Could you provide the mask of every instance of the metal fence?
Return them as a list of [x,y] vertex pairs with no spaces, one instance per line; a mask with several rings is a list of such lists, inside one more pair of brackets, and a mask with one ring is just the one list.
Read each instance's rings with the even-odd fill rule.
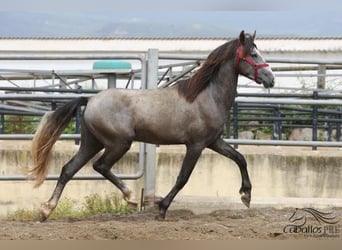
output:
[[[231,112],[231,119],[227,123],[226,139],[233,143],[236,148],[239,144],[272,145],[311,145],[315,149],[316,145],[340,147],[341,133],[341,95],[339,91],[323,91],[327,77],[340,77],[342,86],[342,73],[335,74],[336,70],[342,70],[342,61],[332,61],[313,59],[285,59],[269,58],[267,59],[276,66],[271,65],[278,77],[298,77],[297,73],[301,71],[301,77],[305,76],[317,79],[317,87],[309,90],[293,93],[282,93],[281,90],[275,93],[239,92]],[[35,116],[39,116],[48,110],[53,110],[65,102],[80,95],[92,95],[101,90],[94,88],[96,79],[108,79],[108,87],[115,87],[116,83],[110,85],[109,80],[114,74],[116,79],[126,79],[125,88],[134,87],[134,80],[139,81],[138,88],[146,88],[148,73],[152,75],[145,66],[149,60],[147,54],[113,54],[107,53],[29,54],[24,55],[12,54],[8,55],[0,54],[0,60],[66,60],[95,60],[114,59],[135,60],[140,62],[140,68],[127,71],[104,70],[100,71],[96,70],[64,71],[48,70],[0,69],[0,79],[10,82],[13,86],[0,88],[0,106],[0,139],[30,139],[33,135],[25,134],[6,134],[6,128],[10,124],[33,124],[39,121]],[[167,87],[182,77],[189,77],[205,58],[205,55],[186,55],[160,54],[156,53],[159,59],[156,73],[158,87]],[[261,140],[255,136],[254,140],[239,139],[239,132],[243,131],[252,123],[261,130],[267,131],[269,135],[268,141]],[[289,141],[287,136],[290,130],[296,128],[312,128],[312,139],[308,142]],[[16,80],[50,80],[50,85],[43,87],[22,87],[15,83]],[[77,138],[79,131],[79,117],[76,117],[74,136],[64,135],[61,138]],[[92,81],[91,88],[82,88],[82,82]],[[21,117],[32,117],[34,119],[17,119]],[[7,115],[15,115],[15,120]],[[168,63],[161,63],[164,59]],[[241,84],[239,88],[246,87]]]
[[[227,137],[234,139],[229,142],[234,142],[235,148],[239,144],[270,145],[307,146],[311,145],[316,150],[317,146],[332,147],[341,147],[342,99],[342,94],[327,94],[316,90],[309,94],[260,94],[255,93],[253,94],[247,93],[238,95],[231,111],[231,118],[228,123],[227,130]],[[268,139],[272,141],[258,140],[260,136],[254,140],[239,140],[239,131],[250,131],[254,129],[257,131],[264,131],[268,132]],[[300,129],[307,128],[311,129],[311,137],[307,142],[290,140],[289,136],[293,129]]]
[[[0,60],[95,60],[117,59],[134,60],[140,63],[140,70],[105,70],[67,71],[58,71],[10,69],[0,69],[0,80],[7,82],[10,86],[0,86],[0,133],[0,140],[29,140],[33,138],[33,133],[19,134],[4,134],[6,131],[6,119],[10,115],[17,117],[28,117],[35,118],[43,115],[46,111],[55,109],[64,103],[82,95],[90,96],[100,91],[95,89],[93,84],[91,89],[86,89],[82,88],[81,83],[89,80],[94,84],[97,79],[108,79],[108,83],[107,87],[116,87],[116,81],[122,78],[127,80],[127,87],[134,79],[134,75],[140,78],[140,88],[152,88],[151,82],[156,80],[153,77],[153,72],[157,73],[157,58],[154,50],[149,51],[145,54],[112,54],[108,53],[76,54],[61,55],[59,54],[31,54],[20,55],[16,54],[6,55],[0,53]],[[145,176],[145,196],[149,193],[154,193],[154,173],[145,174],[149,169],[148,165],[155,166],[155,149],[149,145],[141,143],[139,153],[139,164],[137,172],[133,174],[115,174],[122,179],[138,179]],[[60,139],[72,139],[77,143],[80,137],[80,111],[75,120],[75,129],[72,134],[65,134],[61,135]],[[23,87],[15,82],[25,80],[33,80],[35,85],[37,81],[45,80],[49,80],[49,84],[44,87]],[[0,180],[4,181],[27,180],[28,177],[23,175],[1,175]],[[92,180],[103,179],[103,177],[97,174],[92,174],[88,175],[77,175],[72,178],[75,180]],[[40,119],[28,119],[28,123],[35,127]],[[48,175],[46,179],[51,180],[58,180],[58,175]],[[147,71],[150,71],[149,76],[147,76]]]
[[[301,77],[305,76],[317,79],[317,85],[310,89],[305,88],[292,90],[282,93],[283,89],[279,88],[269,93],[260,90],[256,91],[247,84],[240,84],[235,102],[231,111],[231,115],[226,127],[225,140],[237,147],[241,145],[270,145],[293,146],[309,146],[315,149],[319,147],[342,147],[341,136],[342,110],[342,95],[340,91],[332,90],[327,91],[323,89],[328,77],[342,78],[342,74],[335,70],[342,70],[342,61],[279,59],[269,57],[268,61],[278,77],[298,77],[297,73],[301,71]],[[96,71],[91,70],[83,71],[48,71],[13,69],[0,69],[0,81],[7,81],[10,86],[0,86],[0,140],[29,140],[33,137],[32,133],[22,133],[16,134],[6,132],[8,122],[13,123],[13,117],[27,117],[16,122],[26,123],[36,127],[40,116],[48,110],[53,110],[67,101],[82,95],[87,96],[95,94],[102,89],[95,89],[97,79],[108,79],[108,87],[116,87],[109,81],[114,74],[116,79],[123,79],[125,88],[140,88],[167,87],[183,77],[189,77],[205,58],[205,55],[185,55],[159,54],[157,50],[151,50],[145,54],[87,53],[53,54],[0,54],[0,60],[36,60],[40,61],[51,60],[104,60],[108,59],[135,60],[140,64],[140,68],[122,72],[110,70]],[[145,178],[150,178],[146,182],[150,187],[145,187],[145,191],[153,193],[155,149],[149,145],[141,144],[139,172],[131,176],[124,176],[119,174],[119,177],[129,179],[142,177],[146,170]],[[299,128],[308,128],[312,130],[311,140],[289,140],[288,135],[289,131]],[[74,131],[62,135],[60,139],[79,140],[80,116],[75,119]],[[269,138],[258,138],[253,131],[253,138],[240,138],[239,133],[248,130],[252,125],[256,131],[263,131]],[[49,85],[41,87],[23,87],[16,82],[24,80],[49,81]],[[0,180],[26,180],[26,176],[0,176]],[[76,176],[75,179],[103,179],[98,174],[88,176]],[[85,88],[82,84],[87,81],[91,81],[90,88]],[[57,179],[57,176],[48,176],[48,179]]]
[[[276,145],[277,141],[287,139],[283,137],[284,132],[294,128],[312,128],[312,141],[325,141],[329,142],[334,141],[341,142],[342,102],[342,94],[327,94],[323,92],[313,91],[312,94],[286,94],[244,93],[238,94],[231,111],[231,118],[228,124],[226,138],[239,139],[239,132],[247,129],[251,126],[261,128],[269,133],[271,140],[275,140],[274,145]],[[5,128],[8,123],[13,123],[30,124],[35,128],[39,120],[36,118],[48,110],[53,110],[67,101],[80,96],[90,96],[99,91],[91,90],[58,90],[49,90],[49,92],[56,92],[61,94],[56,95],[46,94],[8,94],[0,95],[0,101],[7,101],[15,100],[15,105],[7,104],[0,107],[0,139],[31,139],[33,135],[27,134],[5,134]],[[80,126],[80,117],[76,117],[74,134],[78,134]],[[13,115],[16,117],[30,117],[31,119],[21,120],[13,120],[13,117],[6,120],[6,115]],[[15,90],[17,93],[25,91],[31,91],[37,89],[25,88]],[[71,139],[78,136],[63,135],[62,138],[67,138]],[[18,102],[23,105],[27,102],[26,107],[22,107],[18,106]],[[327,146],[332,145],[340,145],[328,143]],[[318,136],[323,131],[324,135]],[[33,108],[27,108],[29,104]],[[296,145],[295,141],[290,145]]]

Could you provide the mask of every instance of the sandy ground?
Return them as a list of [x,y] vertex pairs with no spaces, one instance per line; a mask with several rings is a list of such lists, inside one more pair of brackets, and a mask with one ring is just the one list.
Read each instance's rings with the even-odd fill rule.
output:
[[[15,240],[38,239],[51,240],[60,239],[64,240],[77,239],[102,240],[102,239],[115,240],[123,240],[142,239],[146,240],[183,239],[277,239],[302,239],[306,238],[315,239],[341,239],[341,222],[334,225],[335,233],[338,237],[317,237],[317,234],[309,235],[302,233],[288,233],[283,231],[284,227],[289,224],[289,217],[293,214],[294,208],[277,209],[271,208],[255,208],[257,209],[224,210],[220,210],[205,214],[196,215],[191,210],[172,210],[168,212],[166,221],[159,221],[154,218],[157,214],[157,209],[149,209],[142,212],[125,215],[104,215],[82,220],[49,220],[43,223],[32,221],[24,221],[26,222],[1,220],[0,235],[0,240]],[[337,218],[342,218],[342,208],[330,208],[328,212],[333,212]],[[326,225],[315,225],[313,221],[306,224],[312,228]]]
[[[185,209],[177,209],[168,211],[166,221],[157,221],[155,217],[158,213],[157,209],[152,209],[127,215],[103,215],[88,219],[78,220],[71,219],[59,220],[49,220],[43,223],[35,221],[13,221],[4,219],[0,219],[0,240],[12,240],[41,239],[48,240],[59,239],[63,240],[74,239],[85,239],[96,240],[105,239],[112,240],[116,239],[120,240],[141,239],[151,240],[178,239],[301,239],[305,238],[316,239],[336,239],[336,237],[320,237],[316,234],[310,235],[303,233],[289,233],[283,231],[284,227],[289,224],[289,219],[296,208],[288,208],[278,209],[269,207],[263,208],[239,209],[232,209],[218,210],[208,213],[194,214],[191,210]],[[333,212],[340,221],[334,227],[335,231],[334,235],[341,240],[342,230],[342,208],[327,208],[328,212]],[[10,142],[0,142],[0,148],[28,149],[29,144],[28,142],[14,144]],[[340,154],[340,150],[332,149],[321,149],[317,152],[311,150],[305,147],[304,151],[309,154],[315,154],[322,152],[325,154]],[[296,148],[287,148],[285,149],[278,147],[285,154],[290,152],[304,153]],[[264,152],[268,150],[273,151],[274,147],[253,148]],[[317,225],[308,223],[308,226],[324,227],[330,225]],[[66,143],[57,143],[56,148],[62,148]],[[248,150],[248,147],[241,147],[241,151]]]

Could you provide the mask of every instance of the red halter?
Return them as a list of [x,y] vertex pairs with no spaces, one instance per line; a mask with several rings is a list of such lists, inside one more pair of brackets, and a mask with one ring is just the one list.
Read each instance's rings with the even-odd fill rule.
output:
[[236,67],[237,73],[240,73],[240,64],[241,60],[245,61],[246,62],[254,68],[254,81],[258,83],[260,83],[258,80],[258,71],[260,68],[267,67],[270,65],[266,63],[259,64],[255,63],[249,56],[244,56],[243,50],[243,46],[240,44],[239,44],[237,52],[236,63]]

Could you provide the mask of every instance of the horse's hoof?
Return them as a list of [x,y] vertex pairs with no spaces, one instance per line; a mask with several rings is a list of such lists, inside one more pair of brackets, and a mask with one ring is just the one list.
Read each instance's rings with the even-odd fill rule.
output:
[[155,220],[160,221],[165,221],[165,217],[161,216],[162,215],[157,215],[156,217],[155,215]]
[[248,208],[250,208],[251,195],[247,193],[243,193],[241,196],[241,200],[244,205]]
[[159,210],[159,215],[156,216],[155,219],[161,221],[165,221],[166,214],[166,210],[161,208]]
[[132,191],[128,189],[127,190],[126,189],[124,193],[123,191],[123,199],[127,201],[128,203],[131,197]]
[[44,213],[41,211],[40,210],[38,218],[39,222],[45,222],[47,220],[48,216]]
[[38,218],[40,222],[42,222],[46,221],[50,214],[52,210],[49,203],[44,203],[43,205],[42,203],[41,209],[40,207]]
[[42,222],[46,221],[49,216],[49,212],[48,214],[44,209],[41,209],[39,212],[38,216],[38,220],[41,222]]

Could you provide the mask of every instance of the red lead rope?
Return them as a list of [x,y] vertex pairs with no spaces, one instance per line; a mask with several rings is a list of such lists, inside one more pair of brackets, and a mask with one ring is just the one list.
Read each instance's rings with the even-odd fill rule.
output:
[[236,67],[237,73],[240,73],[240,64],[241,60],[245,61],[246,62],[254,68],[254,79],[257,83],[261,83],[258,80],[258,71],[260,68],[267,67],[270,65],[266,63],[259,64],[255,63],[249,56],[244,56],[243,53],[243,48],[241,44],[239,44],[237,53],[236,62]]

